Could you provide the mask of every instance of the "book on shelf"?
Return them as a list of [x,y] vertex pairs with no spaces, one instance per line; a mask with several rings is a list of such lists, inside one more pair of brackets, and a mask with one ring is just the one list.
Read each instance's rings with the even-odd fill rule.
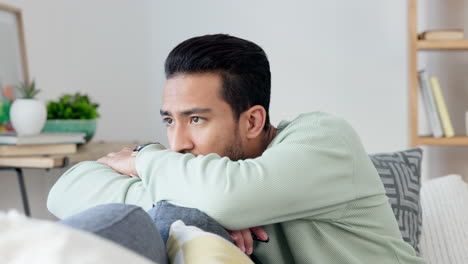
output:
[[448,29],[446,30],[431,30],[425,31],[419,34],[418,35],[418,39],[421,40],[457,40],[464,39],[464,31],[460,29]]
[[443,132],[441,123],[439,115],[437,110],[435,101],[432,90],[430,86],[428,74],[425,70],[418,71],[418,78],[421,95],[432,132],[433,136],[437,138],[443,137]]
[[24,145],[47,144],[64,144],[69,143],[74,144],[85,143],[85,133],[43,133],[36,135],[19,135],[12,133],[4,133],[0,135],[0,145]]
[[43,155],[66,154],[71,154],[77,152],[77,145],[72,143],[65,144],[47,144],[25,145],[0,145],[0,157],[9,156],[18,156],[39,155]]
[[432,75],[429,79],[432,90],[435,100],[438,112],[442,125],[445,137],[453,137],[454,135],[454,131],[450,117],[447,108],[444,97],[441,90],[439,81],[437,77]]

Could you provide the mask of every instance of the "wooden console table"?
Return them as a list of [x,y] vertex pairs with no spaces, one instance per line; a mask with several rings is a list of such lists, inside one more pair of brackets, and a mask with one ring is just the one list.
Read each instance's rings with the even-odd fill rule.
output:
[[120,150],[124,147],[133,147],[140,144],[140,142],[91,142],[78,147],[78,153],[62,155],[25,156],[5,157],[0,157],[0,170],[11,170],[16,172],[20,189],[25,215],[30,216],[29,204],[22,170],[26,168],[37,168],[44,169],[61,168],[76,164],[82,161],[96,160],[111,152],[115,152]]

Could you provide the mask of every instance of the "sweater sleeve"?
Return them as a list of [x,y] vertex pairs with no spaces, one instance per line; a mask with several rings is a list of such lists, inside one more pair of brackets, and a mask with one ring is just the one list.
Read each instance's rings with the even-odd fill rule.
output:
[[267,150],[259,158],[235,161],[214,154],[195,156],[191,154],[182,154],[164,150],[156,145],[147,147],[138,154],[136,163],[138,173],[154,202],[165,200],[181,206],[198,208],[215,219],[226,228],[235,230],[281,222],[307,217],[319,219],[328,219],[339,218],[347,203],[355,197],[353,189],[353,176],[354,172],[352,152],[340,134],[351,128],[340,119],[328,117],[311,121],[304,120],[288,126],[274,140]]
[[109,203],[121,203],[132,204],[140,206],[147,210],[152,207],[151,198],[147,190],[143,185],[140,179],[136,178],[132,178],[118,173],[107,166],[101,163],[93,161],[86,161],[78,164],[72,167],[61,176],[49,192],[47,206],[50,212],[62,219],[97,205]]

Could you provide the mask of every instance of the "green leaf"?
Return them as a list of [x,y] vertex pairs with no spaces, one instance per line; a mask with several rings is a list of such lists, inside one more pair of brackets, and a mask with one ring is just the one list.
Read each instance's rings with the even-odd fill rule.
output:
[[35,79],[32,82],[28,84],[24,82],[20,82],[20,84],[15,87],[19,92],[21,94],[21,98],[29,99],[33,99],[40,91],[39,89],[36,89]]
[[92,102],[87,95],[83,95],[78,92],[74,94],[67,94],[63,95],[56,101],[52,101],[48,102],[47,108],[48,114],[48,119],[93,119],[99,117],[97,110],[99,104]]

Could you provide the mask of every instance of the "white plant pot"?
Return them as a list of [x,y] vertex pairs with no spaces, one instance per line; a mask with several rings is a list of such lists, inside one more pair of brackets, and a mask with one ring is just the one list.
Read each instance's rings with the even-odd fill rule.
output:
[[13,127],[18,135],[34,135],[40,133],[46,121],[47,116],[47,112],[45,104],[41,101],[34,99],[16,99],[13,103],[10,110],[10,117],[11,123]]

